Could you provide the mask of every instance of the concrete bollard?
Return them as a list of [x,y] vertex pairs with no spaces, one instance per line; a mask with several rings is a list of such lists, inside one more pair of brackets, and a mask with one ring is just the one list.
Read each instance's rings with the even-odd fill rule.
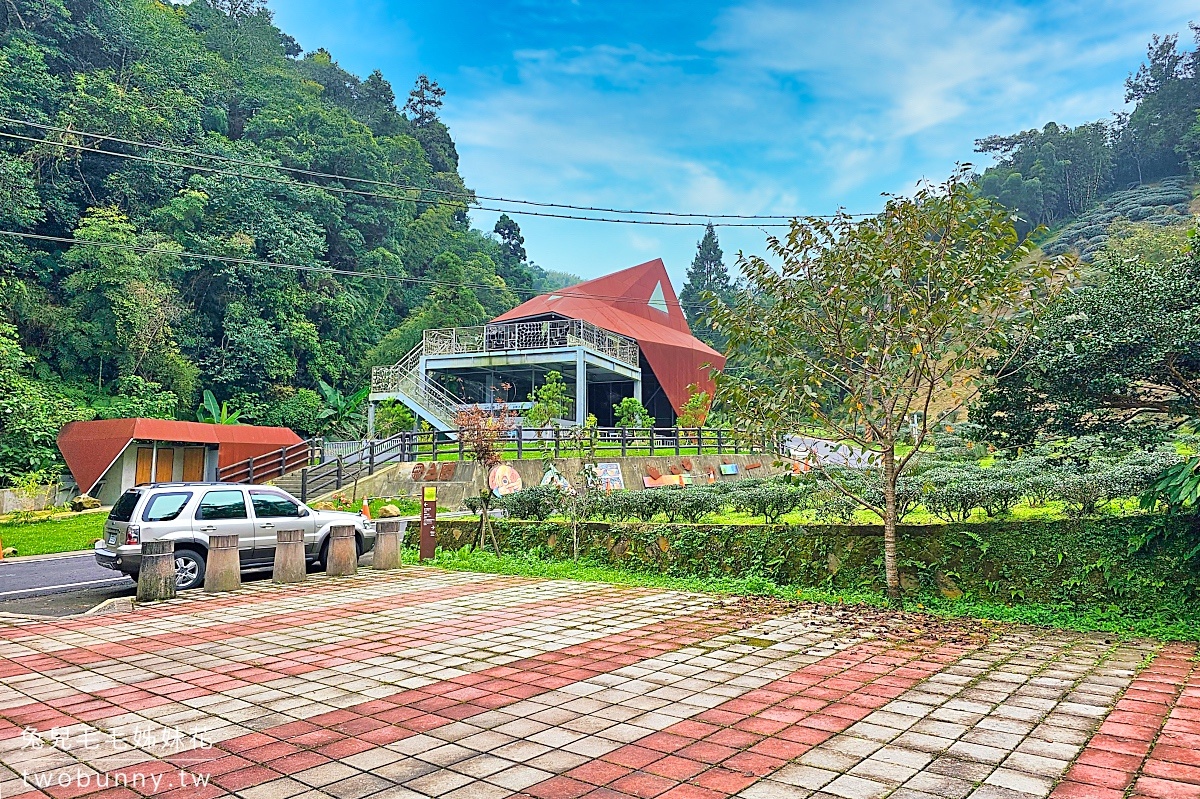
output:
[[407,522],[398,520],[380,520],[376,526],[376,535],[372,565],[374,569],[389,570],[399,568],[401,564],[400,552],[402,539]]
[[141,557],[137,587],[136,600],[140,602],[158,601],[176,598],[176,581],[174,561],[174,541],[155,540],[143,542],[141,546]]
[[330,528],[330,537],[325,565],[327,576],[346,576],[356,574],[358,557],[355,536],[355,528],[351,525],[335,525]]
[[274,565],[272,578],[275,583],[300,583],[306,579],[306,568],[302,530],[278,530],[276,535],[277,539],[274,558]]
[[206,593],[226,592],[239,590],[241,586],[240,571],[241,573],[238,535],[209,535],[209,545],[208,558],[204,582],[204,589]]

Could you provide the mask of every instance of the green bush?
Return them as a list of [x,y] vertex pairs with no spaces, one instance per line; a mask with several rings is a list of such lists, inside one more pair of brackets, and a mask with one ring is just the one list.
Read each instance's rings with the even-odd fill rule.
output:
[[[550,517],[563,512],[565,496],[558,487],[552,485],[540,486],[529,487],[505,496],[497,498],[494,502],[495,506],[503,508],[510,518],[542,521]],[[478,505],[473,512],[479,510]]]
[[814,492],[810,485],[791,485],[783,483],[774,483],[740,489],[731,494],[733,506],[738,511],[758,516],[762,516],[767,524],[774,524],[784,515],[807,506]]
[[267,407],[257,421],[262,425],[287,427],[303,437],[312,437],[318,435],[325,423],[321,415],[325,408],[325,404],[318,393],[310,389],[301,388],[294,391],[286,391],[280,399]]
[[854,516],[862,507],[857,500],[852,499],[834,488],[829,488],[814,494],[812,500],[812,508],[818,520],[825,522],[839,522],[844,525],[854,521]]
[[696,487],[679,490],[655,489],[662,492],[658,504],[662,512],[671,523],[681,520],[696,524],[706,517],[720,512],[725,507],[725,500],[723,496],[705,487]]

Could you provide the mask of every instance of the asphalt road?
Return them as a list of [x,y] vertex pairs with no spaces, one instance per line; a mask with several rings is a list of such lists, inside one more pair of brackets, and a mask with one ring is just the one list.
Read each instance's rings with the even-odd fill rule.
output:
[[126,576],[98,565],[91,551],[65,556],[25,561],[19,558],[0,560],[0,603],[33,596],[109,587],[121,584],[132,586],[133,582]]
[[0,612],[51,615],[63,615],[83,612],[110,598],[135,595],[136,585],[126,576],[99,566],[90,551],[66,556],[34,560],[8,559],[0,561]]
[[[93,553],[87,552],[38,560],[0,559],[0,612],[61,616],[86,612],[105,600],[118,597],[133,597],[136,593],[136,585],[130,578],[96,564]],[[271,571],[267,569],[243,573],[242,580],[270,579]],[[360,566],[370,566],[372,554],[367,552],[360,559]],[[320,567],[309,565],[309,572],[318,571]]]

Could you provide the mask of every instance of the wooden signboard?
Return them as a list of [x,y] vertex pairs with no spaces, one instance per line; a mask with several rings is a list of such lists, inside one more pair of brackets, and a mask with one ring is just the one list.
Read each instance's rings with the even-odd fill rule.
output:
[[419,559],[423,561],[434,558],[436,547],[435,529],[436,519],[436,502],[437,490],[435,486],[424,486],[422,490],[423,496],[420,518]]

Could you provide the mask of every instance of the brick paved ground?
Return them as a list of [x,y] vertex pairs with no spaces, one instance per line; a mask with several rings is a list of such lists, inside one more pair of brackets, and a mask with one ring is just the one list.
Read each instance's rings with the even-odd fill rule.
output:
[[1110,642],[1099,636],[1006,627],[993,636],[924,638],[910,617],[856,619],[854,612],[739,602],[706,596],[563,581],[540,581],[411,568],[397,574],[311,580],[300,588],[257,584],[236,595],[195,595],[128,614],[47,621],[0,620],[0,797],[129,799],[145,794],[190,799],[238,796],[247,799],[410,799],[414,797],[575,799],[862,798],[1200,797],[1200,683],[1192,646]]

